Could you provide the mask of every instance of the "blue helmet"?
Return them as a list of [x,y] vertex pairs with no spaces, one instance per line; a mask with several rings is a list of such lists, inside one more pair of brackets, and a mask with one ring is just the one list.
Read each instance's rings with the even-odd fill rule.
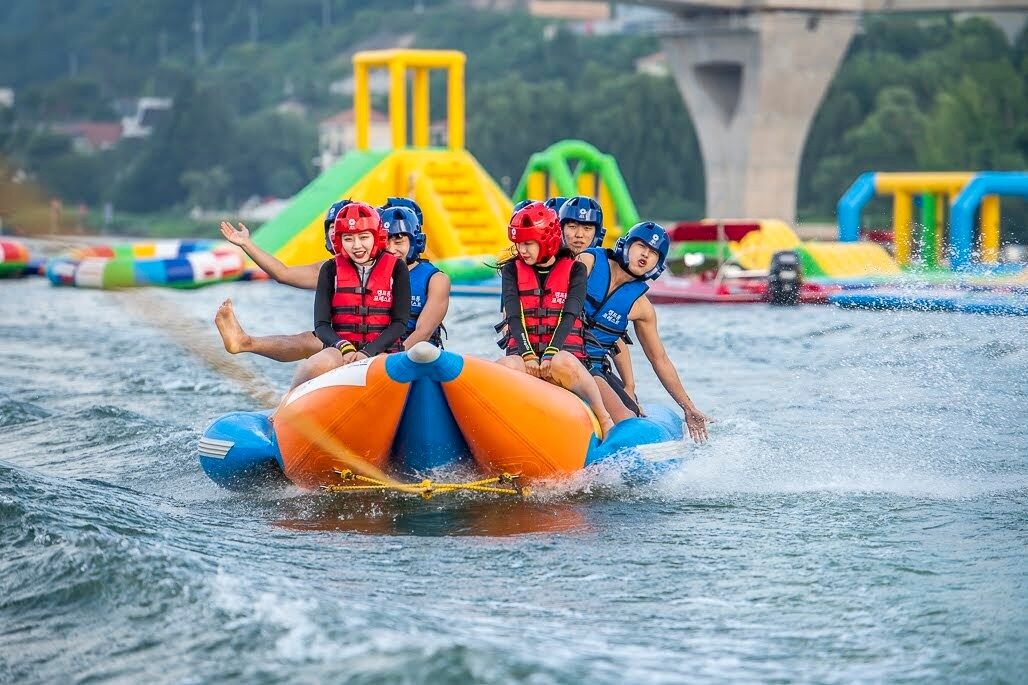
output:
[[386,209],[394,207],[405,207],[411,209],[415,213],[419,226],[423,226],[424,222],[423,212],[418,204],[412,199],[404,197],[388,197],[386,203],[379,208],[380,211]]
[[562,196],[555,196],[545,200],[543,204],[547,207],[551,209],[555,212],[559,214],[559,212],[564,203],[566,202],[567,198]]
[[345,199],[333,203],[328,209],[326,213],[324,222],[325,238],[325,243],[326,249],[329,253],[334,254],[332,244],[333,240],[330,234],[333,228],[336,217],[343,208],[353,201],[349,199]]
[[592,198],[584,196],[576,196],[568,199],[560,208],[559,215],[561,226],[568,221],[574,221],[585,224],[592,224],[596,227],[596,231],[592,247],[597,247],[602,244],[605,234],[605,228],[603,224],[603,213],[600,204]]
[[395,206],[381,209],[379,213],[381,217],[383,227],[389,237],[405,235],[410,239],[410,246],[405,257],[407,264],[416,261],[427,247],[427,236],[422,230],[420,222],[414,210],[405,206]]
[[512,210],[512,216],[522,209],[530,204],[535,203],[540,201],[532,199],[524,199],[514,204]]
[[644,243],[651,248],[657,251],[659,256],[657,265],[641,277],[652,280],[660,276],[666,268],[666,260],[670,247],[670,239],[666,230],[661,226],[653,222],[643,222],[635,225],[624,235],[617,240],[613,251],[615,260],[628,272],[628,248],[632,242],[637,241]]

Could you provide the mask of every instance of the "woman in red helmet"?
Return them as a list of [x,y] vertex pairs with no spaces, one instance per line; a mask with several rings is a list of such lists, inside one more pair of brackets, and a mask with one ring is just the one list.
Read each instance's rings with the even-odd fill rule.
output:
[[376,209],[364,203],[354,202],[342,208],[337,215],[329,235],[334,257],[324,263],[319,274],[315,297],[315,334],[326,347],[302,363],[295,375],[292,387],[340,366],[390,351],[405,333],[411,305],[409,272],[405,263],[386,250],[387,234]]
[[605,436],[613,424],[596,386],[583,363],[585,356],[581,317],[586,295],[587,271],[562,244],[561,228],[556,212],[539,202],[532,202],[515,212],[509,221],[508,236],[516,249],[511,257],[500,264],[503,310],[506,317],[507,335],[501,343],[507,354],[499,363],[509,368],[527,373],[565,388],[578,395],[590,405]]

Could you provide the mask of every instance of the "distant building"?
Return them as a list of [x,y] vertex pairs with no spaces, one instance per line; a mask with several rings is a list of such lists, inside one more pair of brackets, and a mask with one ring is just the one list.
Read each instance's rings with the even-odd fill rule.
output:
[[0,88],[0,108],[11,108],[14,106],[15,98],[15,91],[10,88]]
[[446,147],[448,144],[448,132],[449,134],[448,120],[443,119],[430,123],[429,134],[430,145],[437,147]]
[[300,102],[294,99],[287,99],[275,106],[275,111],[281,114],[291,114],[301,118],[306,118],[308,111],[307,106]]
[[71,137],[75,148],[78,152],[88,154],[109,149],[116,145],[123,136],[122,124],[115,122],[70,122],[54,125],[53,130]]
[[529,13],[538,17],[565,19],[579,21],[607,21],[612,19],[611,2],[604,2],[585,0],[531,0],[528,4]]
[[135,110],[130,114],[122,118],[121,124],[123,138],[144,138],[149,136],[157,125],[169,115],[172,105],[172,99],[166,98],[143,97],[137,100]]
[[[354,110],[348,109],[322,120],[319,124],[319,146],[320,164],[323,169],[328,167],[350,150],[356,147],[356,131]],[[387,149],[391,147],[391,134],[388,117],[380,112],[372,109],[369,133],[369,147],[373,149]]]
[[510,11],[522,9],[528,4],[528,0],[471,0],[471,5],[472,9],[498,11]]
[[241,205],[236,213],[237,218],[243,221],[264,223],[273,219],[290,204],[291,198],[281,198],[253,196]]
[[665,53],[659,50],[658,52],[639,58],[635,62],[635,68],[637,73],[645,74],[657,77],[663,77],[668,76],[670,72]]
[[[389,74],[387,70],[383,69],[373,69],[369,71],[368,82],[369,92],[374,95],[387,95],[390,90]],[[352,96],[354,92],[354,78],[352,74],[345,78],[330,83],[329,88],[329,93],[337,95]]]

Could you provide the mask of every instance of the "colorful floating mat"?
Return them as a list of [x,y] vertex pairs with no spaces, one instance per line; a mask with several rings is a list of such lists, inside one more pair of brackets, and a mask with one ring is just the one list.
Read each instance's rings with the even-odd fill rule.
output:
[[46,275],[54,285],[106,289],[148,286],[163,286],[181,288],[192,288],[238,279],[243,276],[245,267],[244,255],[238,248],[224,243],[212,241],[187,241],[183,240],[94,246],[74,250],[67,255],[50,260],[47,264]]
[[4,239],[0,239],[0,278],[5,278],[18,277],[24,275],[28,266],[30,259],[28,249],[20,243],[13,241]]

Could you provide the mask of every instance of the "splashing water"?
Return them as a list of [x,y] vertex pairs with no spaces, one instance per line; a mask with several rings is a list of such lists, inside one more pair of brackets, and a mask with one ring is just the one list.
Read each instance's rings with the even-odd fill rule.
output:
[[[710,443],[648,446],[644,458],[674,465],[653,483],[639,484],[611,463],[561,482],[540,484],[532,501],[521,503],[461,495],[431,500],[330,498],[283,485],[248,494],[223,492],[207,481],[195,463],[195,441],[205,423],[218,414],[254,406],[242,387],[220,376],[109,292],[51,289],[37,280],[3,284],[0,333],[0,682],[128,681],[177,682],[562,682],[881,681],[888,680],[1019,681],[1028,666],[1028,383],[1028,343],[1022,320],[934,314],[744,307],[657,308],[667,349],[699,407],[716,418]],[[311,296],[269,284],[234,284],[199,291],[153,293],[152,302],[196,326],[197,344],[218,344],[210,319],[218,302],[231,294],[244,326],[257,335],[308,330]],[[492,301],[454,300],[450,348],[492,357]],[[279,393],[288,382],[292,367],[258,359],[239,360]],[[668,400],[636,349],[639,392],[644,403]]]

